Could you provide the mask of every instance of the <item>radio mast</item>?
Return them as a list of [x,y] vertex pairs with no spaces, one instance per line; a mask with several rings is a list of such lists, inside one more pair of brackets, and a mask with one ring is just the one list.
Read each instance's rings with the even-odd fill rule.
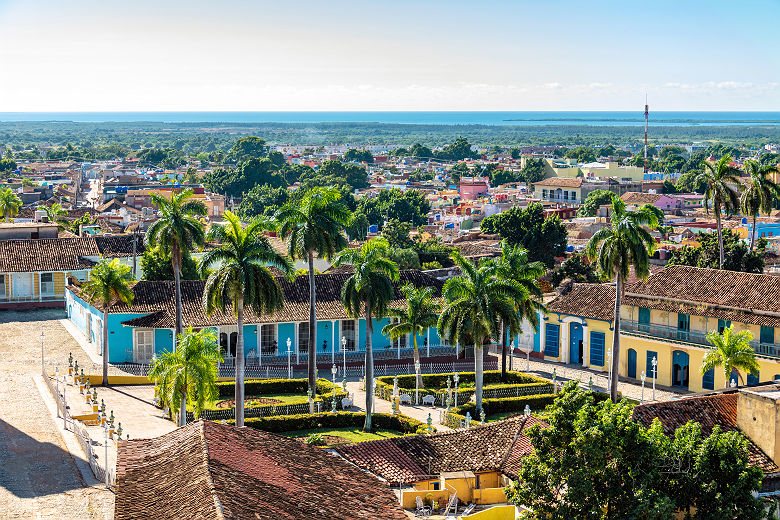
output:
[[644,168],[643,173],[647,173],[648,169],[647,164],[647,160],[648,138],[647,139],[648,131],[648,114],[647,93],[646,96],[646,101],[644,113],[645,122],[644,129],[644,138],[645,142],[644,147]]

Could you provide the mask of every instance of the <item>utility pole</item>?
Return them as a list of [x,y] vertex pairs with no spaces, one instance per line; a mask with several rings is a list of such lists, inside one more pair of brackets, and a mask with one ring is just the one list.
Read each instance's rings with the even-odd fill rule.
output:
[[647,173],[648,169],[647,162],[648,138],[648,113],[649,113],[647,101],[647,93],[646,95],[646,101],[644,113],[645,122],[644,129],[644,137],[645,141],[644,150],[644,167],[643,172]]

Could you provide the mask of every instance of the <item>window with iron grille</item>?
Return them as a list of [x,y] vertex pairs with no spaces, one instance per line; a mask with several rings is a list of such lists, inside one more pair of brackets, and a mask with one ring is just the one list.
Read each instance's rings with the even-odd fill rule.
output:
[[261,329],[260,336],[261,334],[261,349],[263,355],[274,355],[277,350],[276,325],[272,324],[260,325]]
[[342,336],[346,338],[345,351],[352,351],[356,350],[356,339],[355,320],[341,320],[341,326]]
[[551,324],[547,323],[545,327],[545,356],[558,357],[559,353],[559,346],[560,326],[555,324]]
[[605,334],[600,332],[590,332],[590,366],[604,366],[605,361],[604,360]]
[[40,277],[40,290],[41,294],[52,295],[54,294],[54,288],[53,273],[42,273]]
[[300,322],[298,328],[298,351],[302,353],[308,352],[309,342],[309,322]]

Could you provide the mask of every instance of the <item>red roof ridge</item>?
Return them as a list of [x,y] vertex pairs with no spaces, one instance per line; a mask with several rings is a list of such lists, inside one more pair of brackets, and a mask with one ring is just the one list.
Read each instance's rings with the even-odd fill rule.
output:
[[[206,439],[205,430],[207,421],[200,421],[193,423],[198,425],[198,431],[201,444],[201,453],[204,459],[204,463],[206,467],[211,467],[210,460],[209,446]],[[206,472],[206,478],[210,493],[214,501],[215,509],[218,518],[224,519],[223,508],[214,483],[211,470]],[[212,424],[209,421],[208,424]]]

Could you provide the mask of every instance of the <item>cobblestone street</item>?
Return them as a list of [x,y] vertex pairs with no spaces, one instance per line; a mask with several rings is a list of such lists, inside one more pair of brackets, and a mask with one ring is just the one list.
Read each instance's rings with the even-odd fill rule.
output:
[[89,487],[84,481],[64,443],[61,435],[33,382],[33,376],[41,374],[41,329],[45,332],[46,363],[52,371],[56,361],[62,369],[69,352],[78,353],[79,346],[57,320],[63,317],[63,310],[38,311],[24,312],[3,311],[0,316],[0,518],[101,519],[113,517],[113,493],[99,487]]

